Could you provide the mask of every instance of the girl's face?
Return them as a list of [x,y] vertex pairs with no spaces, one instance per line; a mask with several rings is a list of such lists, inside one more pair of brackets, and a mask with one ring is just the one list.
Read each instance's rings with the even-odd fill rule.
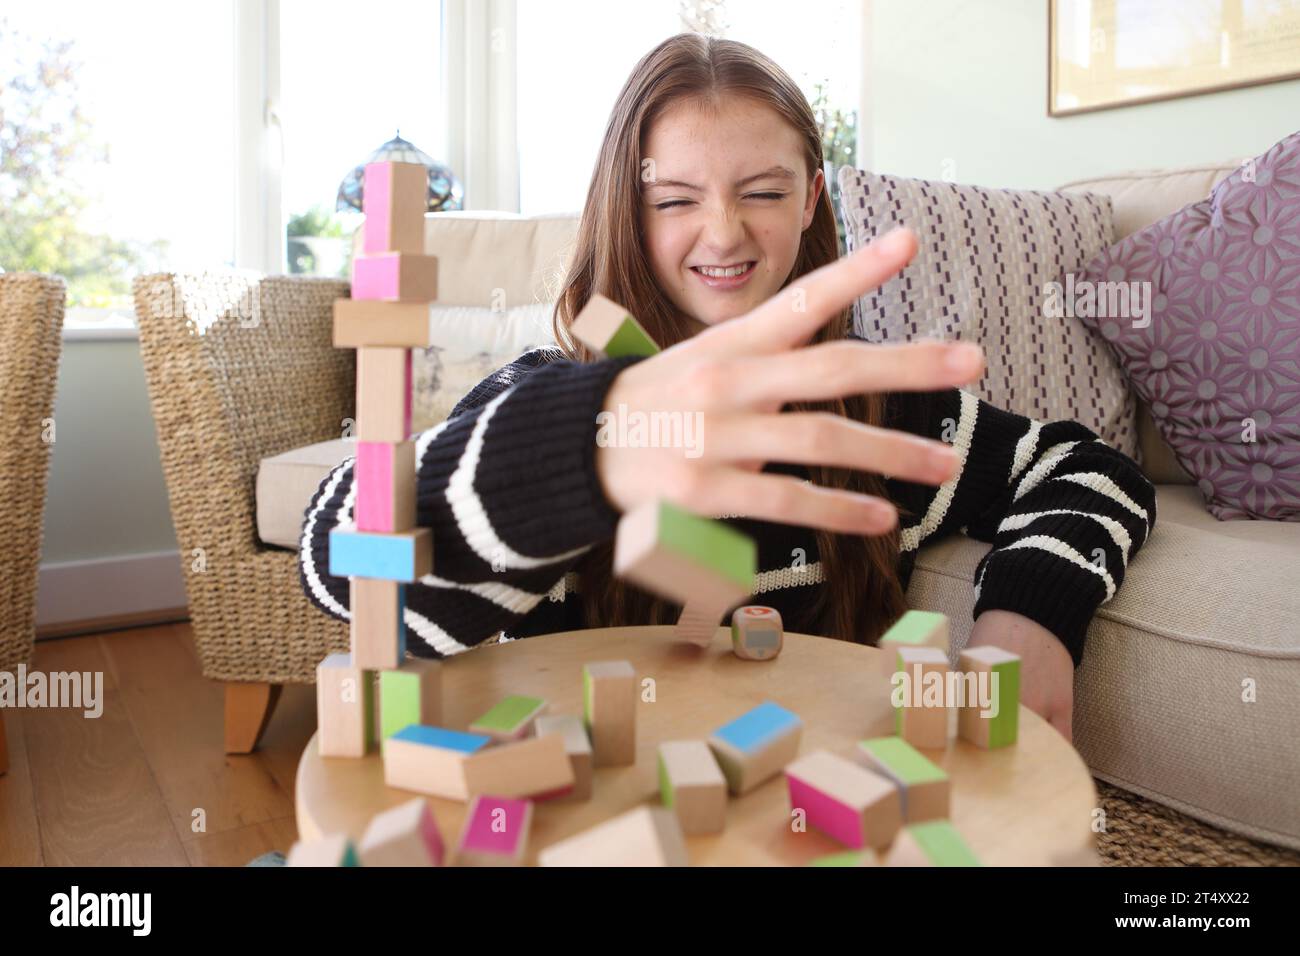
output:
[[794,267],[802,233],[810,224],[825,178],[820,170],[808,181],[800,136],[774,110],[749,98],[726,94],[715,109],[684,100],[668,109],[652,124],[644,146],[641,183],[645,241],[655,278],[666,295],[683,313],[708,326],[744,315],[780,290]]

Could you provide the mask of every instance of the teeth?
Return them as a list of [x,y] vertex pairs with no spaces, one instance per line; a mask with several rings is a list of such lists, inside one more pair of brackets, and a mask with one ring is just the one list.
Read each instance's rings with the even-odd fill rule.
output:
[[702,266],[696,268],[703,274],[710,277],[732,277],[740,275],[747,271],[749,267],[748,263],[727,268]]

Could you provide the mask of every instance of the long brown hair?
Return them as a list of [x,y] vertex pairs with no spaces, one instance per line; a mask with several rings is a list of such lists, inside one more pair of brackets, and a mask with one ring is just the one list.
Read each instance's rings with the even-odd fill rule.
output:
[[[681,314],[656,283],[642,245],[640,176],[643,144],[654,120],[680,99],[716,104],[724,93],[742,95],[772,108],[802,136],[809,183],[821,167],[821,137],[810,106],[796,84],[771,60],[744,43],[682,33],[661,43],[636,65],[613,107],[585,202],[573,255],[559,295],[554,320],[556,339],[568,357],[588,362],[596,358],[569,334],[569,326],[595,292],[628,307],[662,348],[693,335],[692,321]],[[862,643],[872,643],[906,607],[897,572],[898,534],[869,538],[818,530],[815,537],[825,579],[808,619],[786,626]],[[671,623],[670,605],[612,577],[612,542],[589,551],[577,568],[586,618],[594,626]],[[838,258],[836,226],[827,188],[822,189],[811,224],[802,234],[799,251],[787,283]],[[792,408],[833,412],[867,424],[881,424],[884,398],[875,394],[824,402],[795,404]],[[811,478],[816,484],[886,497],[882,480],[872,474],[841,469],[809,468]],[[850,310],[843,310],[814,337],[814,342],[843,338],[850,329]]]

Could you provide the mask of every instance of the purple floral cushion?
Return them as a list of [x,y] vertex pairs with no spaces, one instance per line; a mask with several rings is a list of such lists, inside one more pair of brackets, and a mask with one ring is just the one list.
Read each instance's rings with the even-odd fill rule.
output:
[[[1111,246],[1089,264],[1083,277],[1094,294],[1094,306],[1082,309],[1081,320],[1099,331],[1117,355],[1134,389],[1150,406],[1157,427],[1185,469],[1195,478],[1211,513],[1221,520],[1244,518],[1300,520],[1300,134],[1296,132],[1216,185],[1210,196]],[[1133,302],[1147,294],[1145,314],[1117,315],[1100,304],[1124,299],[1102,291],[1127,282]]]

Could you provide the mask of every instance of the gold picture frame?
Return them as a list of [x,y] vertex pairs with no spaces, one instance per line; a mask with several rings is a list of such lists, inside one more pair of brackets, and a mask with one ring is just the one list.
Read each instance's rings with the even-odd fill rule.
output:
[[1048,115],[1057,117],[1300,78],[1300,0],[1048,0]]

